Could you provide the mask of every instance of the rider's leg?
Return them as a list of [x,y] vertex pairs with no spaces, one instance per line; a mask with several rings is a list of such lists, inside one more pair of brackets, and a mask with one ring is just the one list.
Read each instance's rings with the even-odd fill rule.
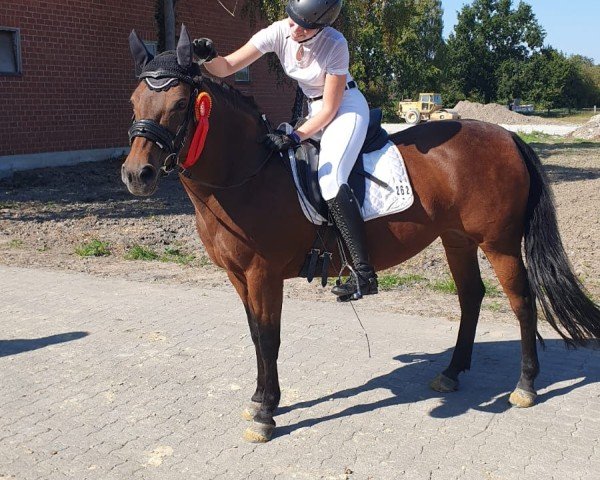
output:
[[355,269],[356,277],[350,276],[348,281],[333,287],[332,292],[341,297],[352,297],[359,298],[363,295],[378,293],[377,277],[373,267],[369,262],[364,224],[358,203],[351,189],[347,184],[343,184],[335,198],[327,201],[328,206],[334,221],[347,247]]
[[[334,221],[348,249],[357,274],[361,293],[366,294],[377,293],[377,282],[375,272],[368,259],[364,224],[357,201],[347,184],[348,178],[365,140],[369,119],[369,109],[363,95],[355,89],[345,91],[343,101],[335,118],[325,129],[322,136],[319,169],[319,181],[323,197],[327,202]],[[358,289],[355,280],[352,276],[347,283],[334,287],[333,292],[342,297],[357,295]]]

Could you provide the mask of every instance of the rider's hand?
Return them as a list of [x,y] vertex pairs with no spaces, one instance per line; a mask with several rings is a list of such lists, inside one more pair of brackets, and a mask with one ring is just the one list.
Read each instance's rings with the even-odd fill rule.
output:
[[214,46],[213,41],[207,38],[201,38],[193,40],[193,49],[194,53],[198,59],[207,62],[209,62],[219,55],[218,54]]
[[295,131],[290,134],[286,134],[286,133],[280,130],[275,130],[273,133],[265,135],[262,139],[262,143],[269,148],[275,151],[284,151],[299,145],[301,142],[299,135]]

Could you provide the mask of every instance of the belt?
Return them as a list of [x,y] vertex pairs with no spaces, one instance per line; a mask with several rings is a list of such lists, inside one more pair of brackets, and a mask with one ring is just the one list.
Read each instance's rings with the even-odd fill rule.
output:
[[[349,82],[348,82],[345,87],[345,90],[349,90],[352,89],[357,88],[357,85],[355,81],[353,80]],[[309,103],[323,99],[323,95],[315,97],[309,98],[308,99]]]

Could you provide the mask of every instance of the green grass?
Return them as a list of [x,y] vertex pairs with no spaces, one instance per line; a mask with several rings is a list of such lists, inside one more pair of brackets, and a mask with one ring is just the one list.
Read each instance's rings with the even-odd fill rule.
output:
[[24,246],[24,242],[22,240],[18,239],[12,239],[8,244],[9,247],[12,248],[21,248]]
[[519,137],[527,143],[557,143],[564,142],[564,137],[552,135],[537,131],[532,131],[534,132],[528,133],[518,132]]
[[380,290],[391,290],[399,287],[406,286],[411,286],[422,283],[427,283],[429,282],[427,278],[421,275],[415,274],[407,274],[403,275],[395,274],[383,274],[378,276],[378,282]]
[[16,208],[18,204],[15,202],[0,202],[0,210],[7,209],[11,209]]
[[553,145],[557,144],[566,145],[572,145],[587,143],[594,144],[589,140],[577,138],[572,138],[563,136],[546,134],[545,132],[534,131],[530,133],[517,132],[517,133],[526,143],[533,144],[542,144]]
[[172,262],[184,265],[189,265],[195,260],[195,256],[191,254],[186,254],[181,252],[178,248],[172,247],[166,247],[164,254],[160,258],[161,261],[166,262]]
[[502,291],[495,285],[489,282],[488,280],[484,279],[483,282],[486,292],[486,296],[489,297],[498,297],[502,296]]
[[206,255],[202,255],[199,259],[199,264],[201,267],[205,267],[213,264],[209,256]]
[[453,279],[448,277],[444,279],[431,281],[429,285],[431,289],[439,293],[453,294],[457,293],[456,285]]
[[79,246],[75,250],[76,254],[82,257],[99,257],[106,256],[110,255],[109,243],[101,241],[97,239],[92,240]]
[[151,261],[159,259],[159,255],[150,248],[135,244],[125,253],[124,258],[128,260],[136,260]]
[[125,253],[124,258],[128,260],[156,261],[169,262],[185,265],[191,264],[195,260],[195,256],[190,254],[185,254],[175,247],[166,247],[164,253],[160,254],[148,247],[137,244],[133,246]]

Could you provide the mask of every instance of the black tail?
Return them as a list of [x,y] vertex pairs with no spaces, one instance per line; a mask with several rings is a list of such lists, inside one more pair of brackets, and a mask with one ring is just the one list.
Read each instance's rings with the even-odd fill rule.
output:
[[586,345],[588,339],[600,339],[600,308],[589,297],[583,286],[574,273],[563,246],[558,229],[554,199],[549,186],[549,182],[538,156],[518,135],[513,134],[513,138],[526,164],[530,177],[530,189],[527,208],[525,231],[525,253],[530,289],[534,299],[537,298],[546,319],[569,345],[577,344]]

